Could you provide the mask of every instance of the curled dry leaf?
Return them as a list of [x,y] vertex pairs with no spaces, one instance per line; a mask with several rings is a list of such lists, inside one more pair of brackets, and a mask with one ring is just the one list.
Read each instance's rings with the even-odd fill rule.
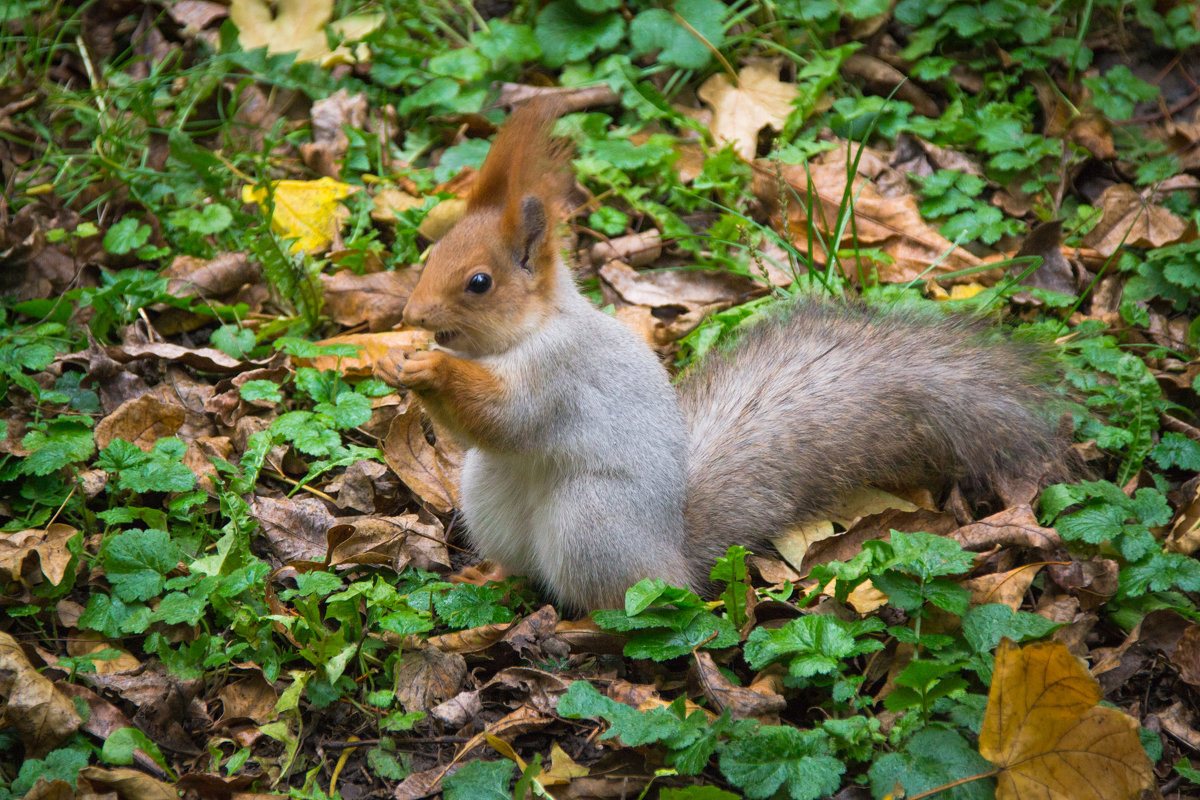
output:
[[1025,599],[1025,594],[1043,565],[1039,564],[1028,564],[1008,571],[993,573],[964,581],[960,584],[971,592],[971,605],[980,605],[992,603],[1001,603],[1008,606],[1014,611],[1019,610]]
[[53,683],[31,665],[17,641],[10,635],[0,632],[0,696],[4,701],[3,722],[16,730],[29,758],[41,758],[80,727],[82,720],[70,699],[57,690]]
[[997,800],[1132,800],[1153,782],[1153,770],[1138,737],[1138,722],[1120,711],[1096,705],[1102,697],[1100,687],[1080,663],[1062,644],[1051,642],[1033,644],[1022,648],[1005,638],[997,650],[993,678],[979,742],[980,753],[999,768]]
[[710,653],[697,650],[690,675],[699,685],[700,689],[717,710],[728,710],[735,719],[757,719],[767,724],[779,724],[779,713],[787,706],[787,699],[782,695],[784,670],[780,667],[768,669],[759,674],[753,683],[746,687],[735,685],[719,671]]
[[709,128],[718,147],[733,142],[736,152],[747,160],[753,159],[757,148],[758,132],[767,127],[779,131],[792,109],[792,104],[798,95],[797,86],[779,81],[779,62],[763,61],[747,65],[740,73],[735,87],[727,74],[716,73],[703,83],[697,92],[699,98],[713,107],[713,118]]
[[0,582],[7,584],[18,582],[28,586],[39,582],[42,575],[54,585],[61,584],[73,557],[66,545],[79,533],[76,528],[60,523],[53,523],[44,529],[30,529],[5,535],[0,541]]
[[178,432],[183,425],[187,413],[183,406],[163,402],[148,394],[125,402],[109,415],[97,423],[94,432],[95,442],[98,449],[105,449],[114,439],[121,438],[136,445],[147,453],[158,439],[172,436]]
[[[124,713],[114,705],[103,699],[90,689],[79,685],[60,681],[55,685],[66,697],[79,698],[85,702],[89,710],[88,718],[81,727],[85,731],[101,741],[106,740],[112,733],[121,728],[134,727],[134,722]],[[144,769],[158,776],[165,775],[164,771],[145,753],[140,749],[135,749],[133,753],[134,760]]]
[[427,347],[432,341],[432,335],[423,330],[408,328],[393,331],[364,334],[348,334],[333,337],[319,341],[317,345],[349,344],[359,348],[358,357],[343,357],[324,355],[311,359],[295,359],[298,364],[315,368],[319,370],[334,369],[352,377],[372,376],[375,364],[393,350],[410,351]]
[[116,796],[125,800],[177,800],[179,794],[170,786],[137,770],[126,768],[118,768],[108,769],[93,766],[82,769],[77,778],[85,784],[79,787],[81,796]]
[[1093,248],[1105,257],[1111,256],[1121,246],[1152,248],[1194,239],[1196,235],[1195,226],[1163,207],[1149,202],[1129,184],[1116,184],[1105,189],[1098,202],[1103,211],[1101,220],[1083,240],[1085,246]]
[[979,521],[965,526],[952,533],[951,537],[968,550],[981,551],[1000,546],[1028,547],[1046,551],[1056,551],[1063,543],[1055,530],[1038,525],[1031,507],[1024,505],[1010,508]]
[[71,785],[63,780],[57,779],[48,781],[43,777],[39,777],[33,786],[24,796],[24,800],[75,800],[76,794]]
[[1091,652],[1092,674],[1098,678],[1103,689],[1111,690],[1123,685],[1138,672],[1145,668],[1161,654],[1169,658],[1178,665],[1175,656],[1187,631],[1192,627],[1190,621],[1171,609],[1156,609],[1143,617],[1119,646],[1097,649]]
[[168,279],[167,291],[175,297],[188,297],[197,296],[208,299],[221,298],[233,293],[245,284],[261,279],[259,268],[248,260],[246,254],[238,252],[221,253],[212,259],[202,259],[194,256],[180,255],[175,258],[164,274]]
[[252,496],[249,502],[251,515],[262,525],[262,532],[276,557],[284,564],[299,561],[323,561],[327,552],[327,532],[338,523],[322,502],[311,497],[279,498]]
[[[858,269],[874,271],[882,282],[899,283],[981,266],[982,260],[961,247],[956,247],[921,218],[916,197],[908,193],[885,196],[880,187],[863,175],[862,164],[851,185],[854,221],[840,230],[842,240],[834,242],[840,205],[846,192],[848,163],[845,144],[821,155],[806,165],[778,165],[772,162],[755,162],[754,190],[778,228],[789,230],[793,245],[802,252],[809,252],[808,234],[810,222],[817,229],[828,247],[850,247],[855,236],[859,247],[880,249],[894,260],[889,264],[865,261],[861,264],[842,264],[850,279],[859,279]],[[810,255],[819,265],[827,262],[827,252],[818,245]],[[782,190],[777,181],[777,168],[786,185]],[[810,179],[813,208],[809,211]],[[782,220],[786,210],[786,226]]]
[[650,272],[638,272],[620,261],[608,261],[600,270],[601,277],[627,303],[657,308],[675,305],[691,308],[725,308],[766,293],[766,288],[749,277],[722,270],[658,270]]
[[354,327],[365,323],[371,331],[386,331],[400,324],[403,310],[420,274],[417,269],[400,270],[358,275],[348,270],[341,271],[331,276],[321,274],[325,312],[337,323],[346,327]]
[[1190,555],[1200,549],[1200,480],[1191,489],[1187,503],[1172,526],[1170,533],[1166,541],[1165,546],[1168,551]]
[[794,525],[773,541],[776,548],[786,561],[798,570],[804,563],[805,554],[811,546],[818,542],[835,536],[835,524],[848,530],[857,519],[894,509],[905,511],[916,511],[917,506],[906,500],[879,489],[871,487],[861,487],[843,500],[831,511],[827,519]]
[[414,404],[393,419],[381,446],[387,464],[421,500],[437,511],[447,513],[458,505],[459,472],[462,464],[462,451],[445,436],[440,436],[436,446],[429,443],[425,435],[424,416],[417,406]]
[[1200,625],[1190,625],[1184,631],[1178,641],[1174,652],[1170,654],[1170,659],[1179,669],[1181,679],[1190,685],[1200,687]]

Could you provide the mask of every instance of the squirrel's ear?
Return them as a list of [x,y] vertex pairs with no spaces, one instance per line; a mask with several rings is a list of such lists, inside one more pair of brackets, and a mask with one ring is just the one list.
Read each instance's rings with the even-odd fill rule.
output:
[[547,236],[548,224],[546,207],[542,200],[534,195],[527,195],[520,201],[518,221],[512,236],[514,262],[525,270],[532,272],[537,268]]

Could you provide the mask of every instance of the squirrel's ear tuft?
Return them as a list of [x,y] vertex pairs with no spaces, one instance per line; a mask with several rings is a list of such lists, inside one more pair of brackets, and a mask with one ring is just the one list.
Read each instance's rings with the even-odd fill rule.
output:
[[536,264],[537,257],[545,241],[548,227],[546,208],[541,199],[534,195],[527,195],[520,202],[520,228],[514,232],[514,259],[519,266],[532,272]]

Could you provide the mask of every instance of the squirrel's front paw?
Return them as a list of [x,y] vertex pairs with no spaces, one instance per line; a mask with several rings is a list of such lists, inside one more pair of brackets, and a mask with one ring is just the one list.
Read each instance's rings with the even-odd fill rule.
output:
[[448,370],[450,357],[440,351],[418,351],[408,355],[400,366],[399,383],[417,392],[437,392],[443,388]]

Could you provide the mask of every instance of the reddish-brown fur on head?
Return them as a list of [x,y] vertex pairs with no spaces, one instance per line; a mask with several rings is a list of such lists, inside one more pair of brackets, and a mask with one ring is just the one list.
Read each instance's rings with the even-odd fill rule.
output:
[[562,109],[554,100],[534,100],[518,108],[496,137],[468,199],[468,209],[462,220],[433,248],[419,282],[404,311],[406,323],[434,331],[438,344],[474,357],[504,351],[518,342],[537,325],[553,300],[557,283],[558,263],[555,228],[564,211],[563,206],[570,179],[566,170],[568,151],[550,139],[550,128]]

